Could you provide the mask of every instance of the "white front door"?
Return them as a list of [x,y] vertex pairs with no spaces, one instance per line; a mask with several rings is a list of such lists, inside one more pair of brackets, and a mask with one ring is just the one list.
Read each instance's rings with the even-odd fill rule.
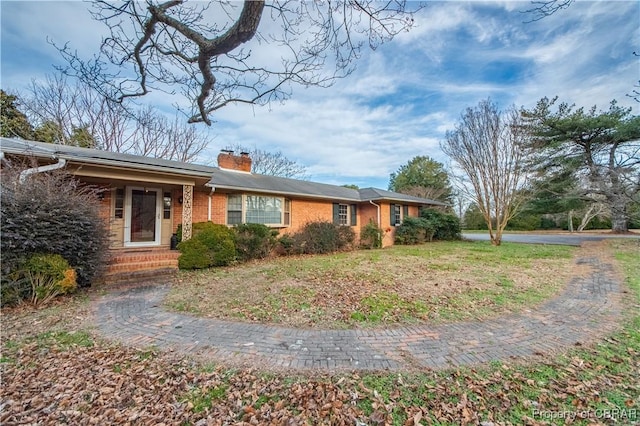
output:
[[162,191],[158,188],[134,187],[127,187],[125,198],[125,216],[124,245],[129,247],[138,246],[152,246],[161,244],[160,243],[162,204]]

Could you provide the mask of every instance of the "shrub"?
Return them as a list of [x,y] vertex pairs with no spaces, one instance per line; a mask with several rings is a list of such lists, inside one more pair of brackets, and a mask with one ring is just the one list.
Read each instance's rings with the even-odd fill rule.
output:
[[460,220],[456,215],[445,213],[432,209],[422,209],[420,213],[420,217],[426,220],[433,229],[433,239],[438,240],[459,240],[461,237],[461,229]]
[[193,234],[191,239],[179,243],[177,248],[181,251],[181,255],[178,260],[179,267],[182,269],[201,269],[216,266],[224,266],[228,265],[236,259],[236,251],[233,231],[225,225],[220,225],[209,222],[193,223]]
[[550,229],[554,229],[558,227],[556,223],[553,219],[546,217],[543,216],[540,221],[540,229],[546,230]]
[[71,268],[68,262],[61,255],[43,254],[37,254],[28,258],[19,272],[30,285],[30,289],[29,298],[34,305],[46,303],[58,295],[74,292],[77,288],[76,275],[75,270]]
[[302,254],[322,254],[351,249],[355,238],[355,234],[351,227],[335,225],[330,222],[318,221],[308,223],[297,233],[291,236],[292,242],[289,253]]
[[294,254],[294,246],[295,242],[293,236],[288,234],[282,234],[277,240],[276,250],[277,254],[282,255],[287,255]]
[[259,259],[267,257],[275,247],[278,231],[270,228],[262,224],[241,224],[234,227],[236,252],[239,259],[245,261],[253,259]]
[[382,247],[382,240],[385,232],[372,221],[371,221],[366,225],[364,226],[361,232],[360,237],[360,247],[367,249],[376,249]]
[[431,238],[434,230],[430,223],[424,219],[413,217],[405,217],[401,225],[396,227],[395,240],[396,244],[410,245],[423,243]]
[[540,215],[528,213],[521,213],[516,215],[516,216],[509,220],[505,229],[510,230],[532,231],[533,230],[540,229],[542,217]]
[[21,184],[19,180],[20,172],[26,169],[26,165],[14,165],[9,163],[2,169],[0,216],[0,239],[2,258],[1,284],[4,304],[6,295],[24,293],[25,283],[20,281],[16,273],[29,257],[37,253],[58,254],[68,261],[77,274],[77,282],[80,287],[90,286],[92,282],[102,271],[106,263],[108,244],[108,234],[104,221],[99,215],[98,189],[81,184],[65,171],[61,170],[30,175]]

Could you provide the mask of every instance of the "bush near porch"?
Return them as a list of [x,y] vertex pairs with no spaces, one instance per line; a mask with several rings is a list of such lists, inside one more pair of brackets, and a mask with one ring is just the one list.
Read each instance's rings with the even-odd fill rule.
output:
[[[319,221],[307,223],[298,233],[290,235],[284,235],[277,240],[277,231],[261,224],[243,224],[230,228],[210,222],[193,223],[193,237],[189,240],[180,242],[177,247],[182,253],[178,261],[180,269],[204,269],[216,266],[225,266],[237,261],[243,262],[268,257],[277,247],[279,254],[288,255],[311,254],[323,254],[350,250],[354,248],[355,233],[350,227],[338,226],[328,222]],[[182,226],[180,224],[177,232],[178,240],[182,239]]]
[[98,189],[80,183],[64,170],[29,175],[21,182],[20,173],[32,165],[6,163],[2,170],[0,216],[0,241],[2,254],[1,291],[3,305],[17,303],[33,296],[33,287],[21,272],[30,257],[37,254],[48,255],[61,255],[77,273],[77,284],[81,287],[88,287],[101,272],[106,263],[108,243],[108,234],[103,220],[99,215]]

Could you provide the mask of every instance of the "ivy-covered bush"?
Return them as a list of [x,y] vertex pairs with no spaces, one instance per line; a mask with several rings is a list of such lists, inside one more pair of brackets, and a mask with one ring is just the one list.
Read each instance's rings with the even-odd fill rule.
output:
[[277,230],[272,229],[265,225],[261,224],[239,224],[233,228],[235,235],[236,252],[239,260],[246,261],[254,259],[261,259],[270,255],[276,244],[276,238],[278,234]]
[[360,247],[367,249],[377,249],[382,247],[382,242],[384,234],[384,231],[371,220],[367,225],[365,225],[361,231],[360,236]]
[[76,272],[62,256],[50,254],[36,254],[29,257],[18,272],[30,286],[30,300],[35,305],[46,303],[58,295],[75,292],[77,288]]
[[234,231],[224,225],[213,224],[212,222],[193,223],[193,234],[191,239],[179,243],[177,248],[181,251],[181,255],[178,259],[178,264],[181,269],[201,269],[216,266],[226,266],[233,262],[236,258],[236,249],[234,241]]
[[0,240],[2,256],[1,286],[3,304],[10,301],[10,294],[16,297],[29,297],[29,286],[17,279],[16,273],[29,257],[35,254],[57,254],[63,257],[76,272],[78,286],[83,287],[89,286],[101,273],[106,265],[108,245],[108,233],[105,222],[99,215],[99,207],[98,190],[80,183],[64,170],[31,174],[20,182],[20,172],[32,166],[7,164],[2,169],[0,215]]
[[291,236],[291,246],[289,252],[291,254],[321,254],[352,249],[355,238],[355,234],[351,227],[335,225],[330,222],[318,221],[308,223],[298,232]]
[[459,240],[461,237],[461,227],[460,220],[456,215],[448,213],[444,213],[440,211],[432,209],[422,209],[420,213],[420,218],[424,219],[434,228],[433,239],[438,240]]

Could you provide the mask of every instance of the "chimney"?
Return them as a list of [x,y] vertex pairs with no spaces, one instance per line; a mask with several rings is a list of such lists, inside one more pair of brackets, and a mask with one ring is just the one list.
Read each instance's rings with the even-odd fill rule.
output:
[[234,155],[234,152],[229,150],[222,150],[217,158],[218,166],[222,169],[232,170],[246,172],[251,172],[252,161],[247,152],[242,152],[240,156]]

